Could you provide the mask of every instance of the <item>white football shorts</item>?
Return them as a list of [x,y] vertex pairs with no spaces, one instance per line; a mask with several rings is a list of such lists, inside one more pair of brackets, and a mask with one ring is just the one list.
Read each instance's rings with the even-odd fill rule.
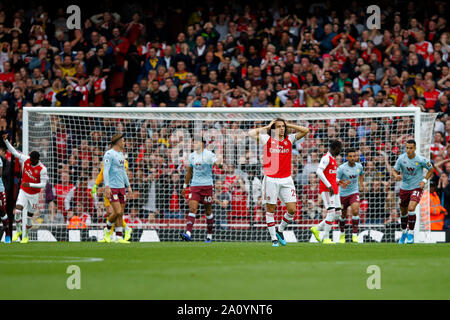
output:
[[334,208],[341,209],[341,205],[340,198],[339,194],[335,194],[332,196],[331,197],[330,192],[322,192],[321,195],[323,202],[324,208],[327,209],[331,207]]
[[27,210],[27,212],[32,213],[34,214],[38,209],[39,197],[39,193],[33,194],[29,194],[24,191],[20,188],[16,204],[17,205],[23,206],[23,210]]
[[264,176],[262,184],[262,204],[277,204],[277,199],[279,198],[283,204],[289,203],[297,201],[295,186],[292,177],[280,178],[275,178]]

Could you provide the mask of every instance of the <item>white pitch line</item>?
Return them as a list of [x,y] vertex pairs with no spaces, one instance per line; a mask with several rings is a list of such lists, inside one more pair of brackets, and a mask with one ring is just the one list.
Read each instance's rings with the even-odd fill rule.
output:
[[[8,255],[3,258],[5,259],[0,260],[0,264],[3,263],[27,263],[25,264],[32,263],[72,263],[95,262],[101,262],[105,260],[103,258],[89,257],[81,257],[59,256],[39,256],[37,260],[35,256],[27,255]],[[29,260],[9,260],[8,257],[17,258],[26,258]],[[65,258],[64,260],[54,259],[56,258]],[[45,259],[49,257],[51,259]]]

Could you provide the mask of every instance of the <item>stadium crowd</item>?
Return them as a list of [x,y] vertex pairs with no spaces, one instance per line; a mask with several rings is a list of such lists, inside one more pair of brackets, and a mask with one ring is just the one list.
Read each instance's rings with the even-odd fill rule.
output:
[[[20,8],[0,4],[0,131],[11,133],[15,122],[18,142],[21,138],[22,108],[26,106],[201,107],[390,107],[418,106],[425,112],[438,113],[432,147],[432,158],[436,166],[435,182],[439,199],[444,208],[450,209],[450,155],[449,151],[450,123],[450,75],[449,71],[450,35],[447,20],[449,8],[445,1],[429,1],[419,5],[411,1],[399,7],[387,2],[381,9],[381,29],[366,29],[366,6],[356,1],[347,1],[347,6],[329,1],[313,3],[298,1],[283,6],[278,2],[257,1],[249,4],[232,1],[220,6],[209,0],[194,4],[163,7],[154,2],[146,5],[130,2],[119,7],[105,2],[102,9],[87,16],[84,10],[81,30],[67,30],[65,9],[40,6]],[[55,145],[57,151],[56,160],[45,195],[49,211],[45,221],[55,221],[57,216],[69,218],[85,207],[94,222],[101,221],[102,211],[88,193],[99,171],[104,148],[100,143],[117,130],[126,132],[131,183],[140,186],[130,198],[130,213],[136,222],[168,217],[183,218],[187,204],[180,194],[184,173],[181,163],[169,163],[168,154],[174,145],[174,131],[192,126],[188,121],[161,122],[104,119],[103,123],[94,123],[92,131],[81,130],[69,121],[58,119],[51,123],[54,129],[52,140],[42,140],[43,146]],[[396,186],[389,173],[407,138],[414,130],[409,118],[343,121],[312,121],[308,123],[313,133],[296,146],[294,173],[298,186],[300,221],[319,219],[321,214],[317,177],[314,173],[328,140],[334,137],[342,139],[347,147],[357,147],[367,173],[367,220],[376,223],[397,223]],[[258,194],[261,179],[258,165],[249,161],[249,157],[230,161],[223,171],[216,170],[216,208],[222,220],[248,215],[246,203],[251,203],[253,221],[262,221],[263,211]],[[236,123],[228,124],[246,130],[259,123]],[[450,224],[446,215],[445,229]]]

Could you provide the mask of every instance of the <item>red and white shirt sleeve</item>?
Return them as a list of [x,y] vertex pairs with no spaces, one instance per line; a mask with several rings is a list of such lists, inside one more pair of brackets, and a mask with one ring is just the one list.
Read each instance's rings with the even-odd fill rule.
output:
[[49,179],[47,171],[47,168],[41,164],[43,168],[42,169],[40,172],[40,183],[30,183],[30,187],[33,188],[38,188],[42,189],[45,188],[48,180]]
[[259,137],[261,146],[262,145],[264,145],[269,141],[270,137],[267,133],[261,132],[260,131]]
[[316,172],[319,178],[325,185],[328,189],[331,185],[331,184],[327,179],[325,176],[324,171],[327,167],[329,165],[330,159],[328,154],[321,158],[319,165]]
[[22,153],[23,152],[18,151],[11,145],[9,141],[5,140],[4,141],[8,149],[13,156],[19,160],[22,165],[27,159],[28,161],[29,157],[29,156]]

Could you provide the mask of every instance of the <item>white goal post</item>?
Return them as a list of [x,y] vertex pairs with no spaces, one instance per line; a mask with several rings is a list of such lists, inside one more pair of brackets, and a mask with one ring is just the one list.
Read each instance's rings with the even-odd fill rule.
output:
[[[174,108],[75,107],[24,107],[23,112],[22,150],[25,154],[35,150],[41,152],[41,161],[47,166],[51,182],[57,194],[56,219],[42,195],[40,214],[42,218],[32,229],[31,240],[39,240],[36,231],[48,230],[58,239],[67,240],[68,213],[82,216],[77,210],[88,210],[74,204],[74,196],[67,195],[67,190],[78,188],[83,173],[91,186],[101,166],[101,158],[107,149],[110,136],[117,131],[125,133],[132,186],[136,193],[128,206],[129,224],[142,234],[142,230],[154,230],[161,241],[179,241],[178,233],[185,229],[186,201],[179,196],[179,185],[183,183],[187,156],[192,150],[192,137],[201,134],[205,136],[210,149],[223,157],[226,166],[224,170],[215,169],[216,197],[230,201],[218,200],[213,209],[216,219],[214,241],[269,241],[269,236],[258,197],[258,181],[262,175],[261,147],[246,135],[249,129],[267,124],[278,117],[310,127],[310,135],[296,142],[293,166],[299,209],[293,224],[288,228],[294,241],[312,241],[308,229],[322,217],[320,200],[313,193],[318,182],[311,174],[327,147],[326,142],[333,137],[341,139],[344,145],[343,158],[346,148],[357,147],[367,174],[368,192],[361,195],[361,222],[359,232],[362,241],[395,241],[398,237],[399,225],[395,218],[399,216],[397,194],[399,183],[389,180],[389,166],[403,150],[405,139],[414,138],[417,144],[417,153],[429,159],[431,142],[436,114],[422,113],[418,107],[283,108]],[[431,242],[430,232],[429,201],[425,199],[417,209],[416,242]],[[94,234],[93,230],[101,230],[104,225],[101,190],[89,212],[82,212],[89,217],[81,234]],[[194,240],[201,240],[206,232],[205,221],[200,210],[193,231]],[[70,169],[70,181],[63,182],[66,168]],[[132,238],[135,242],[141,240],[136,233]],[[282,217],[278,211],[277,221]]]

